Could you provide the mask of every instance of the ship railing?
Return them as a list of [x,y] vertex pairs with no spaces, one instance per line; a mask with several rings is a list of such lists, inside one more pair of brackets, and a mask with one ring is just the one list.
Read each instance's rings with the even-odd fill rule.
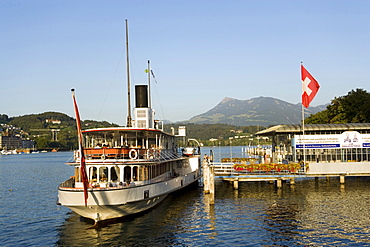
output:
[[148,159],[150,160],[154,160],[158,161],[163,160],[170,160],[179,158],[178,154],[173,152],[172,150],[155,150],[152,155],[148,155]]
[[84,149],[85,157],[88,159],[118,159],[127,158],[129,154],[130,149],[127,147],[119,147],[107,148],[103,147],[105,148],[86,148]]
[[162,154],[160,155],[162,159],[164,159],[169,160],[178,158],[179,156],[171,150],[164,150],[160,153]]
[[150,184],[159,182],[166,181],[172,178],[172,174],[169,170],[168,172],[166,172],[154,178],[149,180],[145,180],[144,183],[145,184]]
[[[153,161],[167,160],[176,159],[180,157],[180,155],[171,149],[164,150],[140,148],[133,147],[131,148],[85,148],[85,156],[87,160],[101,159],[105,160],[106,159],[117,159],[129,160],[136,159],[140,160],[141,159]],[[79,155],[77,150],[74,157],[76,162],[79,162]]]
[[74,187],[74,179],[72,176],[71,178],[65,181],[61,184],[60,185],[59,187],[72,188]]

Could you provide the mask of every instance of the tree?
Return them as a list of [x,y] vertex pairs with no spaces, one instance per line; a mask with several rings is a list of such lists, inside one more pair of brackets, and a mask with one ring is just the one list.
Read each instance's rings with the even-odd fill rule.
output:
[[49,147],[48,144],[49,146],[49,142],[48,138],[44,137],[45,136],[41,136],[36,138],[35,137],[36,147],[36,148],[40,149],[44,149]]
[[5,124],[9,122],[10,120],[6,114],[0,114],[0,123],[1,123]]
[[305,119],[305,123],[312,124],[325,124],[348,123],[366,123],[370,122],[370,94],[366,90],[360,89],[350,91],[346,96],[337,97],[332,100],[330,105],[328,105],[326,110],[313,114],[309,117]]

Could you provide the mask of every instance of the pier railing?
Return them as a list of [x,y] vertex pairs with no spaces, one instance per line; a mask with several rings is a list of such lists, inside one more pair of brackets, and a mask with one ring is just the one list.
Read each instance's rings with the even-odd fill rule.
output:
[[270,174],[268,175],[295,174],[305,174],[303,165],[298,165],[300,166],[295,165],[294,168],[286,164],[272,164],[266,165],[262,164],[255,164],[247,165],[243,166],[239,164],[231,163],[214,162],[213,164],[214,168],[215,176],[222,176],[250,174],[263,175]]

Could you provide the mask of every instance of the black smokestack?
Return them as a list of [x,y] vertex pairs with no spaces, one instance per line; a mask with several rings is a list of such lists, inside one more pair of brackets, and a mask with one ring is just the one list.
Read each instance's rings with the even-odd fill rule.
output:
[[148,106],[148,86],[146,85],[135,85],[135,93],[136,107],[139,108],[147,108]]

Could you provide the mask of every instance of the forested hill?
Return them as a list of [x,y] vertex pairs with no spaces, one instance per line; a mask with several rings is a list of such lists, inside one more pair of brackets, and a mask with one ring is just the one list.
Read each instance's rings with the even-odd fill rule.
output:
[[[19,136],[26,139],[30,139],[36,141],[36,147],[39,149],[52,149],[54,148],[64,150],[68,150],[77,149],[76,123],[75,119],[63,113],[55,112],[46,112],[39,114],[33,114],[15,117],[9,117],[4,114],[0,115],[0,124],[4,124],[1,129],[2,129],[4,135]],[[85,120],[81,123],[84,128],[91,128],[108,127],[119,126],[105,121],[101,122],[92,120]]]
[[[18,127],[22,128],[23,131],[29,132],[35,129],[65,128],[71,126],[75,126],[75,119],[65,114],[56,112],[46,112],[39,114],[33,114],[8,118],[7,119],[6,124],[9,124]],[[61,123],[56,124],[48,120],[57,120]],[[3,114],[3,120],[6,120],[6,116],[5,118]]]
[[[73,127],[73,129],[76,129],[76,123],[75,119],[63,113],[55,112],[44,112],[46,113],[24,115],[24,116],[11,117],[9,118],[6,114],[0,115],[0,123],[7,124],[22,128],[23,131],[30,132],[35,132],[35,130],[48,129],[62,129],[70,127]],[[82,120],[82,126],[91,128],[96,127],[102,127],[117,126],[119,125],[108,123],[110,122],[102,121],[103,122],[92,120]]]
[[[229,140],[230,138],[234,139],[236,135],[238,137],[234,141],[234,144],[241,143],[239,144],[244,145],[246,141],[249,142],[249,138],[255,133],[266,128],[259,126],[237,126],[226,124],[173,124],[169,125],[165,125],[165,132],[171,132],[171,127],[177,130],[179,126],[186,126],[186,134],[187,138],[194,138],[201,141],[207,145],[219,145],[219,141],[224,145],[229,145]],[[217,139],[218,142],[208,141],[212,139]]]

